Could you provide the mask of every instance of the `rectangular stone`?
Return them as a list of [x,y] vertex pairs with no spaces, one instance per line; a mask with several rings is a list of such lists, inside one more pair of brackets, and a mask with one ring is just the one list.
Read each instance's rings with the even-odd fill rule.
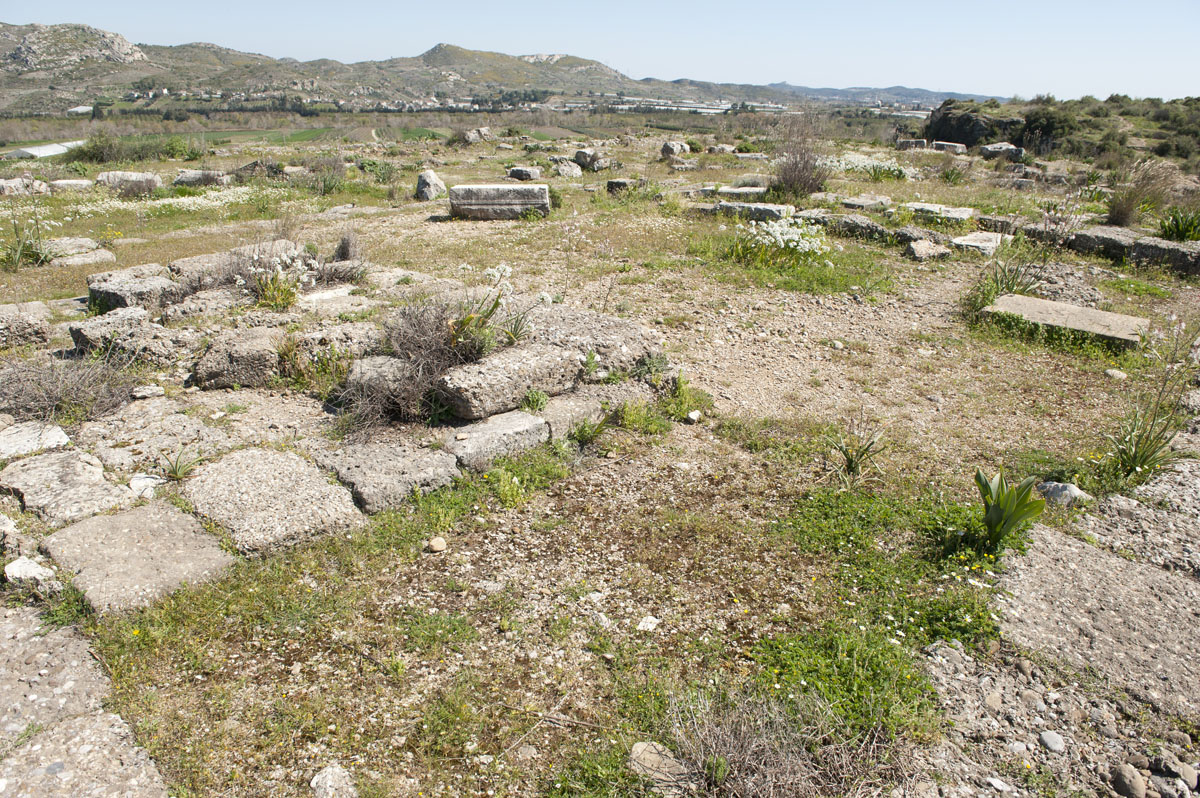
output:
[[951,207],[934,203],[910,202],[899,206],[911,211],[916,215],[950,221],[966,221],[973,217],[976,209],[968,207]]
[[449,189],[452,217],[479,220],[508,220],[517,219],[530,212],[535,212],[547,217],[551,210],[548,184],[519,185],[507,184],[455,185]]
[[221,549],[219,540],[204,531],[198,520],[163,502],[152,503],[111,515],[95,516],[67,527],[42,540],[42,549],[64,568],[75,574],[74,583],[97,612],[120,611],[149,604],[186,584],[195,585],[212,579],[233,563],[233,557]]
[[319,464],[334,471],[340,480],[350,487],[356,500],[365,512],[372,514],[402,506],[412,498],[414,491],[426,492],[450,485],[460,474],[455,456],[449,452],[432,449],[422,449],[403,443],[368,443],[341,447],[330,452],[316,454]]
[[496,458],[516,455],[545,443],[550,437],[550,427],[546,420],[520,411],[515,411],[495,416],[457,429],[449,433],[444,440],[444,449],[456,456],[462,467],[477,471],[486,469]]
[[715,210],[720,214],[730,215],[754,221],[775,221],[784,219],[793,215],[795,209],[793,205],[760,203],[721,201],[717,203]]
[[1003,313],[1016,315],[1032,323],[1078,331],[1111,341],[1131,346],[1140,344],[1141,337],[1149,328],[1149,323],[1146,319],[1022,295],[1008,294],[997,298],[993,304],[984,309],[984,313]]
[[956,154],[967,154],[967,147],[959,143],[939,141],[932,142],[932,148],[937,151],[949,152]]
[[529,391],[540,391],[552,396],[566,392],[574,386],[582,368],[580,353],[556,346],[533,343],[502,349],[478,361],[450,369],[438,382],[438,390],[459,418],[475,420],[516,409]]
[[900,150],[923,149],[927,148],[927,140],[923,139],[898,139],[895,146]]
[[1138,240],[1133,246],[1132,259],[1139,262],[1165,264],[1182,273],[1192,275],[1200,274],[1200,241],[1176,242],[1154,237],[1146,237]]
[[1115,226],[1095,226],[1076,231],[1067,244],[1072,250],[1085,254],[1097,254],[1117,260],[1131,259],[1134,245],[1141,235],[1129,229]]

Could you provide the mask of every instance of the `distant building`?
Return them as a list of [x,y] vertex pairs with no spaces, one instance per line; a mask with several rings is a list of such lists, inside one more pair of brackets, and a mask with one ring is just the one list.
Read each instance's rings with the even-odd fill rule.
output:
[[85,140],[32,146],[12,150],[4,154],[5,159],[36,159],[59,155],[84,144]]
[[93,107],[81,105],[67,109],[66,114],[71,115],[90,115],[93,111]]

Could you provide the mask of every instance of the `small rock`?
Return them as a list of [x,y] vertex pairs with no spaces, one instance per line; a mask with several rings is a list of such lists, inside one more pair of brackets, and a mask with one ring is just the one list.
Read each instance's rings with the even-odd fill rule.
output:
[[1145,798],[1146,792],[1145,780],[1135,767],[1128,763],[1123,763],[1113,767],[1110,774],[1113,790],[1125,798]]
[[1066,748],[1065,742],[1061,735],[1053,731],[1046,730],[1039,734],[1039,741],[1042,746],[1053,753],[1063,753]]
[[694,788],[690,778],[691,774],[687,766],[674,757],[668,748],[655,742],[637,742],[631,748],[628,765],[633,772],[647,779],[651,784],[651,790],[664,798],[681,798],[693,792]]
[[992,691],[985,697],[984,704],[990,709],[994,711],[999,711],[1002,706],[1002,695],[997,691]]
[[538,756],[538,751],[534,746],[526,744],[519,747],[515,753],[515,758],[519,761],[534,759]]
[[1127,374],[1120,370],[1111,367],[1104,372],[1107,377],[1120,381],[1127,379]]
[[1033,667],[1031,662],[1026,659],[1020,659],[1016,664],[1016,668],[1021,674],[1027,678],[1031,678]]
[[1072,507],[1092,501],[1093,497],[1073,484],[1047,481],[1040,484],[1038,490],[1048,503],[1062,507]]
[[661,619],[651,616],[646,616],[640,620],[637,626],[637,631],[653,632],[661,622]]
[[22,586],[31,587],[43,592],[55,592],[62,587],[56,580],[54,571],[32,560],[25,556],[21,556],[6,565],[4,569],[4,575],[7,582]]
[[831,347],[836,350],[843,350],[845,346],[844,343],[838,340],[834,340],[831,344]]
[[699,424],[703,416],[699,410],[693,410],[686,415],[686,419],[687,423],[692,424]]
[[316,798],[357,798],[357,791],[350,773],[340,765],[334,764],[326,767],[315,775],[310,784]]
[[444,552],[447,548],[447,542],[442,536],[436,536],[428,541],[427,547],[430,552],[437,553]]
[[129,486],[135,497],[140,498],[150,499],[154,498],[156,489],[162,485],[166,484],[167,479],[163,477],[142,473],[136,473],[130,478]]
[[156,385],[142,385],[134,388],[131,393],[131,397],[135,400],[142,400],[164,396],[165,390],[162,386]]
[[1009,792],[1011,789],[1005,782],[998,778],[994,777],[988,777],[986,780],[991,787],[998,792],[1003,793]]
[[1169,730],[1164,735],[1164,739],[1172,743],[1180,746],[1187,747],[1191,745],[1192,739],[1188,733],[1178,730]]

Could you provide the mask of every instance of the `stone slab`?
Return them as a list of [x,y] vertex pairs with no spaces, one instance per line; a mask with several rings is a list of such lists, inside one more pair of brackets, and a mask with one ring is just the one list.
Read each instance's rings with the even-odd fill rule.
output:
[[433,449],[423,449],[401,443],[370,443],[347,446],[316,455],[318,462],[336,473],[339,479],[350,487],[359,506],[366,512],[372,514],[401,506],[409,500],[415,491],[426,492],[450,485],[460,474],[455,456],[449,452]]
[[106,249],[97,249],[97,250],[75,254],[51,260],[48,265],[55,268],[70,267],[89,267],[117,262],[115,254]]
[[7,798],[167,798],[168,792],[165,783],[147,752],[137,746],[129,726],[117,715],[100,711],[68,719],[36,735],[4,758],[0,780],[0,796]]
[[1149,328],[1149,323],[1146,319],[1027,296],[1008,294],[997,298],[991,305],[984,309],[984,313],[1005,313],[1017,315],[1029,322],[1079,331],[1126,345],[1139,345],[1142,336]]
[[456,185],[449,189],[452,216],[457,218],[481,220],[508,220],[517,219],[532,211],[547,217],[551,210],[548,184],[517,185],[509,184]]
[[71,441],[61,427],[36,421],[30,421],[10,425],[0,430],[0,461],[45,450],[57,449],[68,445]]
[[229,331],[219,334],[197,362],[194,373],[194,382],[206,389],[266,386],[277,371],[279,363],[278,345],[283,335],[276,329],[261,327]]
[[963,236],[956,237],[951,240],[952,244],[959,249],[978,252],[989,257],[995,254],[1001,245],[1012,238],[1001,233],[994,232],[976,231]]
[[35,513],[50,524],[59,525],[73,522],[95,514],[128,506],[133,500],[133,493],[126,487],[112,484],[105,479],[101,462],[95,456],[76,450],[69,450],[31,456],[11,463],[0,472],[0,488],[17,496],[24,510]]
[[44,254],[51,259],[57,259],[90,252],[99,249],[99,243],[93,239],[85,237],[62,237],[50,239],[44,243]]
[[719,201],[714,210],[719,214],[735,216],[753,221],[775,221],[790,217],[795,211],[794,206],[783,204],[739,202]]
[[842,205],[848,209],[865,210],[874,210],[878,211],[887,209],[891,204],[891,198],[883,195],[872,194],[868,193],[849,198],[842,200]]
[[137,307],[154,310],[181,297],[184,292],[184,287],[169,277],[166,269],[158,264],[145,264],[125,269],[94,274],[87,277],[89,305],[105,312],[116,308]]
[[574,386],[582,369],[582,353],[543,343],[528,343],[498,350],[476,362],[452,368],[438,380],[437,388],[458,418],[475,420],[516,409],[529,391],[540,391],[552,396],[566,392]]
[[73,582],[97,612],[120,611],[146,605],[186,584],[194,585],[213,579],[234,562],[232,556],[221,549],[218,540],[204,531],[197,519],[163,502],[153,502],[120,513],[93,517],[59,530],[42,541],[41,548],[61,566],[75,575]]
[[1103,225],[1084,228],[1074,233],[1067,243],[1071,249],[1084,254],[1098,254],[1118,260],[1123,260],[1132,258],[1133,247],[1141,235],[1127,228]]
[[595,353],[598,366],[604,369],[632,369],[639,360],[654,355],[660,355],[662,350],[662,338],[660,334],[635,322],[609,315],[575,308],[562,304],[541,304],[531,308],[528,318],[533,330],[528,342],[549,344],[574,351],[586,357],[589,352]]
[[975,209],[968,207],[952,207],[934,203],[911,202],[903,204],[899,207],[912,211],[916,216],[921,216],[949,221],[965,221],[972,218],[975,214]]
[[269,449],[249,448],[232,452],[214,462],[201,466],[193,477],[185,482],[183,492],[197,512],[230,530],[235,544],[243,553],[259,553],[300,543],[319,535],[342,531],[357,525],[362,521],[349,490],[333,483],[315,466],[294,453]]
[[565,395],[552,398],[538,414],[549,426],[551,440],[561,440],[567,438],[575,427],[584,422],[598,422],[606,416],[600,399],[571,395]]
[[456,456],[461,467],[473,470],[485,470],[496,458],[516,455],[544,443],[549,439],[550,428],[546,420],[520,411],[514,411],[494,416],[488,419],[461,427],[447,434],[444,440],[444,449]]
[[[64,719],[99,709],[109,691],[108,682],[90,653],[88,643],[75,628],[44,625],[37,611],[29,607],[0,608],[0,751],[33,726],[50,726]],[[7,759],[0,762],[0,777],[7,772]]]

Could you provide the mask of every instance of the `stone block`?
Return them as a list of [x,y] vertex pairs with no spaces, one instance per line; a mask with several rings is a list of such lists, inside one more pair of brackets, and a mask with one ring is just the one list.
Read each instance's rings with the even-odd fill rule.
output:
[[548,185],[543,184],[521,185],[499,184],[495,185],[460,185],[450,188],[451,215],[458,218],[481,220],[506,220],[517,219],[528,213],[533,212],[546,216],[551,211]]
[[1029,322],[1081,332],[1124,345],[1135,346],[1140,343],[1142,335],[1148,331],[1150,323],[1146,319],[1022,295],[1008,294],[997,298],[993,304],[984,309],[984,313],[1002,313],[1016,315]]
[[460,466],[472,470],[485,470],[496,458],[516,455],[540,445],[549,439],[550,427],[544,419],[519,411],[515,411],[495,416],[457,429],[447,434],[444,440],[444,448],[458,459]]

